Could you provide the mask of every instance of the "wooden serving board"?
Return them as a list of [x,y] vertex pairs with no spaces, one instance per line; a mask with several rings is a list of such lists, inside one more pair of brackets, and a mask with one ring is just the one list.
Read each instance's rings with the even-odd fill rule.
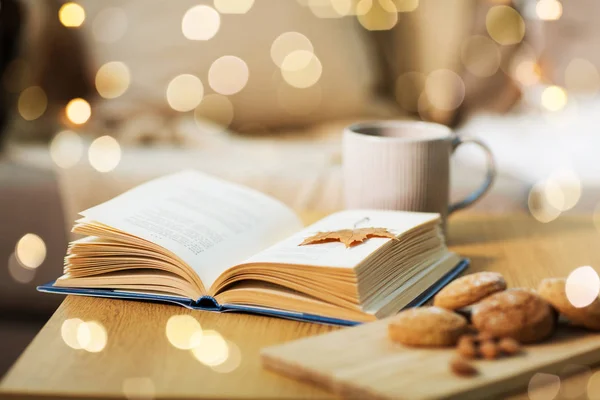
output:
[[522,355],[492,361],[478,360],[473,362],[480,372],[477,376],[468,378],[455,376],[449,369],[449,360],[456,355],[455,349],[426,349],[410,348],[391,342],[387,337],[387,321],[383,320],[367,324],[264,349],[260,354],[264,367],[295,379],[318,385],[343,397],[358,398],[396,398],[415,399],[438,398],[471,398],[476,399],[495,396],[520,389],[526,389],[531,378],[536,372],[559,373],[567,364],[590,365],[600,362],[600,335],[562,325],[551,340],[542,344],[527,346]]

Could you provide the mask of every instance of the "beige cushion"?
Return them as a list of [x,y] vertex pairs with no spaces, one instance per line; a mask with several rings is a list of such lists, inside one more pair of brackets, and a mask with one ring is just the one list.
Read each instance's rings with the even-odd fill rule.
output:
[[[151,0],[81,0],[86,12],[86,20],[81,28],[91,60],[90,76],[94,76],[101,65],[111,61],[122,61],[130,70],[131,84],[125,94],[118,98],[103,101],[104,116],[130,117],[140,110],[148,110],[169,115],[179,113],[170,108],[165,96],[168,83],[179,74],[192,74],[199,78],[203,85],[205,97],[215,92],[209,84],[209,70],[214,60],[227,55],[238,57],[246,63],[249,71],[248,82],[240,92],[227,96],[233,105],[234,116],[232,128],[241,131],[259,127],[268,128],[307,124],[342,117],[366,115],[377,115],[369,111],[377,69],[368,34],[353,18],[318,18],[310,10],[295,0],[257,0],[246,14],[220,14],[220,27],[213,38],[203,41],[189,40],[182,34],[182,19],[187,10],[200,3],[194,0],[163,1]],[[271,46],[278,36],[287,31],[297,31],[309,38],[322,67],[322,73],[317,83],[305,90],[292,87],[284,81],[280,70],[271,57]],[[242,79],[239,72],[229,71],[221,65],[221,86]],[[113,9],[113,22],[106,23],[107,9]],[[214,2],[203,2],[210,7]]]

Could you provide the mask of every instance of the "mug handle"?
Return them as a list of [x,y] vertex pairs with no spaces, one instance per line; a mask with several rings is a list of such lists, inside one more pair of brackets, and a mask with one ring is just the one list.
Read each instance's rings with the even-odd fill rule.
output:
[[454,152],[458,146],[467,143],[472,143],[477,145],[485,152],[487,160],[487,171],[484,183],[480,187],[470,194],[464,199],[449,206],[448,214],[452,214],[454,212],[465,208],[471,205],[481,198],[485,194],[488,192],[495,180],[497,174],[495,161],[489,147],[481,141],[477,139],[469,137],[455,137],[452,142],[452,152]]

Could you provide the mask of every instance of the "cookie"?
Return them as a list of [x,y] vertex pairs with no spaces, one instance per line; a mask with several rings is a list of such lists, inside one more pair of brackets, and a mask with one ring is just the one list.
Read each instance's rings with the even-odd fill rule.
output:
[[388,326],[388,335],[392,341],[400,343],[408,346],[435,347],[454,346],[467,329],[467,320],[463,317],[448,310],[437,307],[423,307],[421,308],[414,308],[400,312],[399,314],[392,318]]
[[526,289],[510,289],[490,296],[473,307],[472,322],[477,329],[499,338],[510,337],[522,343],[533,343],[541,341],[547,338],[555,331],[555,321],[552,308],[548,303],[534,292]]
[[539,295],[549,303],[557,310],[571,321],[575,325],[582,326],[591,330],[600,331],[600,299],[596,298],[590,305],[582,308],[577,308],[572,305],[567,296],[565,291],[566,279],[562,278],[545,279],[539,284],[538,291]]
[[452,282],[439,292],[434,299],[434,306],[445,308],[451,310],[459,309],[476,303],[488,296],[494,293],[505,290],[507,286],[505,280],[501,274],[494,272],[481,272],[468,275],[460,278]]

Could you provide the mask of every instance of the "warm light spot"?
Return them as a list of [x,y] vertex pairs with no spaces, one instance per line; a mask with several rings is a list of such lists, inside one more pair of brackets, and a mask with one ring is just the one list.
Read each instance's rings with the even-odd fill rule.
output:
[[600,89],[600,76],[598,70],[594,64],[587,60],[582,58],[575,58],[569,62],[565,70],[565,86],[567,90],[575,92],[590,93],[597,93]]
[[228,352],[228,356],[226,360],[222,363],[217,365],[212,366],[213,370],[220,373],[229,373],[234,371],[240,366],[242,357],[241,352],[238,346],[233,342],[227,341]]
[[425,87],[426,77],[424,73],[412,71],[400,75],[396,81],[395,90],[395,97],[397,102],[401,108],[409,112],[417,112],[419,99]]
[[46,94],[42,88],[38,86],[32,86],[22,91],[18,100],[18,109],[19,113],[25,120],[30,121],[34,120],[42,116],[46,110],[47,106],[47,98]]
[[127,66],[122,62],[115,61],[113,62],[108,62],[100,67],[96,75],[95,82],[98,93],[104,98],[111,99],[119,97],[128,89],[130,82],[130,72]]
[[553,400],[559,394],[561,382],[559,377],[555,375],[543,373],[536,373],[530,380],[528,387],[529,400]]
[[525,32],[525,24],[522,17],[514,8],[504,5],[497,5],[489,9],[486,18],[486,26],[489,36],[501,45],[510,45],[519,43],[523,39]]
[[500,51],[496,43],[484,36],[476,35],[469,38],[464,42],[461,48],[461,58],[463,63],[469,72],[478,77],[488,77],[494,75],[497,71],[500,65],[501,57]]
[[151,400],[155,398],[156,391],[155,386],[153,382],[150,378],[146,377],[135,377],[131,378],[128,378],[123,381],[122,388],[123,393],[126,399],[133,400]]
[[192,352],[196,359],[207,366],[214,367],[224,363],[228,359],[229,353],[229,347],[226,341],[218,332],[211,330],[205,330],[198,345],[193,348]]
[[99,172],[105,173],[113,170],[119,163],[121,159],[121,148],[117,140],[110,136],[103,136],[94,140],[91,144],[88,150],[88,158],[92,167]]
[[73,318],[71,319],[66,319],[63,323],[61,327],[61,335],[64,342],[70,347],[77,350],[83,348],[78,340],[78,332],[79,326],[84,323],[81,319],[77,318]]
[[25,284],[30,282],[34,279],[37,269],[31,269],[23,266],[17,259],[14,252],[9,256],[8,263],[8,271],[11,277],[18,283]]
[[42,238],[35,234],[31,233],[27,233],[18,241],[15,250],[15,254],[18,261],[23,267],[34,269],[39,267],[44,261],[46,257],[46,252],[47,252],[45,243]]
[[69,120],[73,123],[78,125],[83,124],[87,122],[91,116],[91,106],[85,99],[77,98],[72,100],[67,104],[66,109],[66,115]]
[[568,364],[560,371],[559,376],[569,377],[577,375],[577,378],[563,380],[560,391],[561,397],[567,399],[579,399],[585,396],[589,380],[592,375],[591,369],[587,365],[572,364]]
[[220,13],[225,14],[243,14],[247,13],[254,4],[254,0],[214,0],[214,6]]
[[600,293],[600,278],[595,270],[590,266],[584,266],[577,268],[570,273],[566,281],[566,285],[565,289],[567,298],[574,307],[579,308],[587,307],[589,305],[597,299]]
[[296,32],[285,32],[277,37],[273,42],[270,52],[272,60],[280,69],[284,60],[289,54],[295,51],[306,51],[312,53],[314,52],[313,46],[310,40],[303,34]]
[[208,75],[209,84],[215,92],[225,95],[231,95],[237,93],[243,89],[248,82],[249,72],[247,64],[241,59],[237,57],[228,55],[221,57],[213,62],[209,70]]
[[181,26],[183,34],[187,39],[202,41],[208,40],[215,36],[220,27],[220,14],[214,9],[205,5],[200,5],[190,8],[184,15]]
[[528,86],[534,85],[540,81],[541,70],[538,64],[532,61],[522,61],[516,65],[514,73],[515,78],[523,85]]
[[561,211],[566,211],[574,207],[581,197],[581,183],[579,178],[573,170],[564,169],[556,171],[550,175],[546,182],[545,193],[546,198],[549,204]]
[[392,0],[361,0],[357,5],[357,14],[359,23],[366,29],[371,31],[388,30],[393,28],[398,23],[398,12],[394,3]]
[[284,80],[290,85],[297,88],[307,88],[317,83],[321,76],[322,72],[322,66],[320,61],[314,53],[304,50],[298,50],[287,55],[283,61],[281,68],[281,73]]
[[78,163],[83,153],[83,142],[80,136],[76,133],[72,131],[62,131],[55,135],[50,144],[49,149],[51,157],[55,164],[62,168],[68,168],[72,167]]
[[419,0],[393,0],[394,3],[398,12],[411,12],[417,9],[419,5]]
[[176,77],[168,84],[166,95],[170,107],[177,111],[184,112],[191,111],[199,105],[204,95],[204,88],[202,83],[198,77],[188,74],[184,74]]
[[559,1],[555,0],[539,0],[536,5],[536,13],[538,17],[542,20],[557,20],[561,17],[562,13],[562,5]]
[[317,84],[307,88],[297,88],[284,83],[282,83],[278,86],[277,95],[278,103],[288,114],[298,116],[304,116],[309,114],[316,110],[320,107],[322,98],[322,92],[320,86]]
[[540,181],[533,186],[529,193],[528,200],[528,205],[531,215],[540,222],[545,223],[552,221],[560,216],[561,211],[550,204],[547,199],[546,186],[546,181]]
[[127,15],[123,9],[114,7],[109,7],[99,12],[94,19],[92,27],[92,33],[97,41],[105,43],[114,43],[123,37],[127,31],[128,23]]
[[591,400],[600,400],[600,371],[598,371],[593,374],[590,378],[587,384],[587,391],[588,399]]
[[232,123],[234,116],[234,107],[230,100],[225,96],[217,94],[210,94],[203,98],[199,106],[195,109],[194,114],[195,119],[201,128],[207,120],[221,128],[219,131],[224,131]]
[[339,18],[346,15],[350,12],[351,6],[351,2],[348,0],[308,0],[308,6],[311,11],[316,17],[321,18]]
[[179,349],[188,350],[193,348],[199,345],[204,336],[202,329],[198,321],[190,315],[175,315],[170,317],[167,322],[165,331],[168,341],[175,347]]
[[465,94],[465,86],[460,76],[453,71],[446,69],[440,69],[430,73],[427,77],[425,85],[425,92],[431,105],[440,110],[447,111],[454,110],[463,102]]
[[558,111],[565,107],[567,100],[567,95],[566,91],[562,88],[557,86],[549,86],[542,91],[541,98],[541,105],[549,111]]
[[107,343],[107,334],[103,325],[95,321],[89,321],[87,322],[83,322],[78,325],[76,337],[80,347],[86,351],[94,353],[102,351],[105,347]]
[[59,19],[62,24],[66,27],[78,27],[82,25],[85,19],[85,11],[82,6],[73,2],[69,2],[62,5],[59,10]]

